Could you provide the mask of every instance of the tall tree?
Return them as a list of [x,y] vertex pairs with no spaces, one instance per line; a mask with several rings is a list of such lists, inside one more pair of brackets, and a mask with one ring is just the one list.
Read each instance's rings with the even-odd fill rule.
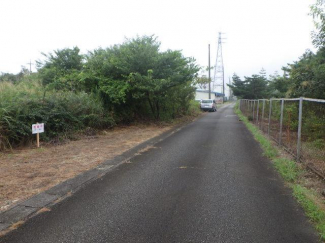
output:
[[246,99],[257,99],[266,98],[268,97],[267,90],[267,85],[268,81],[267,81],[266,77],[259,75],[253,75],[250,77],[245,77],[247,92],[245,96]]
[[247,91],[246,90],[245,81],[242,81],[239,76],[235,73],[234,72],[232,79],[232,85],[226,84],[232,89],[234,96],[241,98],[245,97]]
[[290,97],[305,97],[323,99],[325,98],[325,48],[320,48],[315,54],[309,50],[306,51],[300,59],[292,64],[288,64],[288,66],[284,68],[288,75],[288,88],[287,95]]
[[[105,49],[99,49],[89,53],[83,74],[84,79],[86,84],[93,88],[96,87],[101,91],[108,105],[111,104],[118,113],[121,106],[128,107],[129,113],[145,114],[148,109],[154,118],[159,119],[162,113],[172,110],[176,111],[179,106],[185,107],[189,102],[188,98],[194,95],[194,89],[191,85],[199,69],[195,64],[195,60],[190,58],[184,58],[180,51],[173,51],[169,50],[162,52],[159,50],[160,44],[154,36],[145,36],[132,39],[127,39],[124,43]],[[177,89],[179,97],[173,95]],[[182,104],[179,98],[184,97]]]
[[324,4],[324,0],[317,0],[315,4],[311,5],[310,9],[311,9],[310,15],[312,15],[314,20],[314,24],[317,30],[312,32],[312,36],[313,44],[317,47],[324,47],[325,45],[325,17]]
[[267,88],[268,81],[266,77],[265,71],[263,68],[262,71],[259,75],[253,75],[250,77],[245,77],[244,81],[241,80],[240,77],[235,74],[233,76],[233,83],[232,85],[228,85],[232,90],[234,95],[240,98],[249,99],[255,99],[266,98],[268,97]]
[[207,76],[203,75],[202,76],[198,76],[195,81],[195,85],[200,89],[207,89],[209,84],[209,78]]
[[82,69],[83,65],[84,56],[80,54],[80,50],[77,46],[72,49],[67,48],[63,49],[54,51],[54,53],[44,54],[45,60],[43,61],[37,61],[37,68],[43,83],[43,85],[50,85],[57,89],[64,89],[74,91],[84,89],[80,79],[79,75]]
[[286,97],[289,86],[289,84],[290,84],[288,79],[285,75],[281,76],[277,73],[279,72],[276,72],[272,75],[270,75],[268,89],[267,93],[268,92],[270,97],[279,98],[281,98]]

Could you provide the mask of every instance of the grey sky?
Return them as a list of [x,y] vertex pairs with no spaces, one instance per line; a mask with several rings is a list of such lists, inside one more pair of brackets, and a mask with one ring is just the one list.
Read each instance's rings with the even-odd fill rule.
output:
[[87,1],[79,0],[57,0],[53,1],[45,0],[0,0],[0,72],[19,72],[22,64],[26,66],[30,59],[33,61],[42,57],[41,52],[47,53],[60,48],[77,46],[85,53],[100,46],[105,47],[123,42],[124,37],[130,37],[155,34],[162,43],[162,49],[174,49],[183,50],[183,55],[194,57],[199,65],[204,66],[208,65],[207,54],[208,44],[211,43],[211,65],[215,64],[218,31],[225,32],[226,42],[223,47],[226,80],[235,72],[242,77],[251,75],[260,71],[262,67],[266,70],[268,75],[290,62],[297,60],[307,48],[314,49],[311,43],[310,32],[314,29],[312,19],[308,14],[309,6],[315,1],[293,0],[182,0],[108,0],[104,1],[96,0]]

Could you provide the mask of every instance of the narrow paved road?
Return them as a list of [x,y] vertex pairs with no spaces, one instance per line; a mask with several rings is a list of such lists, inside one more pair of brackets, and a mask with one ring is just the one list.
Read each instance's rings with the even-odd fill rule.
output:
[[318,237],[300,208],[292,198],[289,190],[285,188],[281,179],[275,172],[270,162],[262,156],[262,151],[244,125],[234,114],[231,106],[227,106],[214,113],[209,113],[157,144],[151,149],[133,158],[129,163],[125,163],[102,178],[90,184],[66,200],[55,206],[51,211],[33,218],[17,230],[1,239],[0,242],[43,242],[163,242],[290,242],[318,242]]

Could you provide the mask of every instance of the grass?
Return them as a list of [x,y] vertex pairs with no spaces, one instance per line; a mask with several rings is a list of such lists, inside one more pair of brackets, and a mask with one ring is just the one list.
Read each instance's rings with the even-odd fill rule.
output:
[[239,110],[237,104],[235,108],[236,113],[239,117],[245,124],[247,127],[251,132],[256,140],[259,141],[263,149],[264,153],[264,155],[271,159],[274,158],[275,158],[278,156],[278,152],[277,150],[267,138],[266,139],[262,133],[253,125],[249,122],[248,118],[245,117]]
[[316,229],[319,233],[322,240],[324,241],[325,239],[325,213],[317,203],[317,196],[310,190],[298,184],[294,184],[293,186],[292,184],[293,194],[294,196],[302,207],[304,208],[306,214],[309,218],[314,224]]
[[271,160],[273,161],[274,166],[276,169],[287,183],[287,185],[293,190],[293,195],[301,206],[302,206],[307,216],[314,225],[319,234],[322,241],[325,241],[325,210],[320,205],[318,197],[314,191],[303,186],[303,180],[301,180],[301,176],[305,171],[297,165],[295,161],[285,158],[281,157],[276,147],[272,145],[271,141],[262,134],[254,125],[249,122],[248,118],[246,118],[238,108],[238,101],[235,107],[235,112],[239,117],[243,121],[247,127],[252,133],[255,139],[260,143],[265,155]]
[[299,176],[302,172],[302,171],[297,165],[294,161],[284,158],[279,157],[273,159],[274,165],[284,179],[288,182],[296,182],[299,177]]

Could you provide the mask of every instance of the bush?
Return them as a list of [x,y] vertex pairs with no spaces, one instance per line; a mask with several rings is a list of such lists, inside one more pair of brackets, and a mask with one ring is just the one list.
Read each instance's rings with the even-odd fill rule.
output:
[[194,116],[196,116],[201,113],[200,104],[200,102],[193,100],[191,100],[189,108],[188,107],[187,115]]
[[24,81],[16,85],[9,83],[2,83],[0,86],[1,97],[0,95],[0,149],[4,149],[13,145],[17,145],[28,142],[32,139],[31,129],[31,125],[38,122],[45,123],[45,133],[41,134],[43,139],[48,140],[60,136],[68,136],[75,131],[89,127],[98,129],[110,127],[115,124],[114,120],[111,115],[105,112],[100,98],[95,94],[89,94],[82,92],[77,93],[62,91],[46,91],[38,81],[28,82]]

